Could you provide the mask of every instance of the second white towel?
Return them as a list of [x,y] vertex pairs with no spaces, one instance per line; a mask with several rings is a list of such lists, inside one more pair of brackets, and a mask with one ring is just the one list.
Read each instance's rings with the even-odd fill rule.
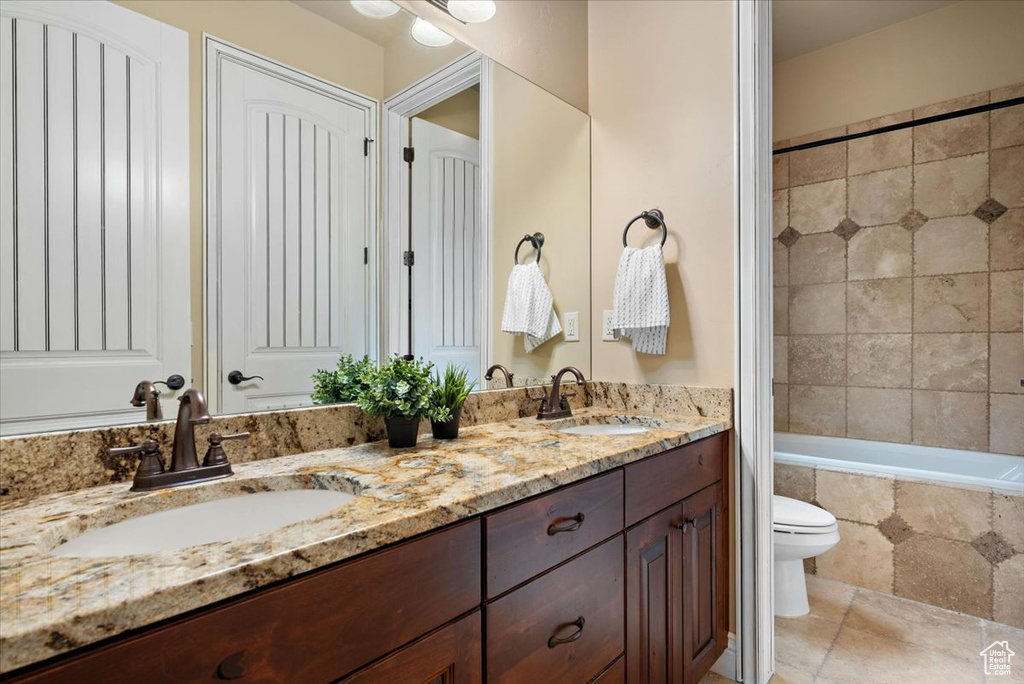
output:
[[561,327],[553,308],[553,297],[536,262],[515,265],[510,273],[502,319],[501,331],[514,334],[523,334],[525,348],[528,353],[561,332]]
[[633,350],[641,353],[662,355],[666,353],[667,334],[670,321],[668,291],[661,245],[654,245],[641,249],[626,246],[621,255],[614,285],[612,327],[631,340]]

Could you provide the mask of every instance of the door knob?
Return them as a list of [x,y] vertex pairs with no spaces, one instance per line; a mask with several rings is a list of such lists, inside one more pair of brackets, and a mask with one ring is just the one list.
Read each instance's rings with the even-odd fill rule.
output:
[[173,374],[168,377],[166,381],[156,381],[152,384],[164,384],[171,390],[178,390],[185,386],[185,379],[180,374]]
[[228,382],[233,385],[237,385],[243,382],[258,378],[258,379],[263,380],[265,379],[261,376],[257,375],[249,376],[244,376],[240,370],[233,370],[227,375]]

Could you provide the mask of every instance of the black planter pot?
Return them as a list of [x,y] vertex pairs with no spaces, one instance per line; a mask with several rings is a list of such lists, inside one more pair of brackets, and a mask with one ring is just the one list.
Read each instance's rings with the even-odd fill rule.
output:
[[389,446],[393,448],[407,448],[416,446],[420,420],[418,417],[393,416],[385,419],[386,426],[388,437]]
[[454,411],[451,420],[444,422],[431,421],[432,431],[432,435],[434,439],[456,439],[458,435],[462,410],[462,406]]

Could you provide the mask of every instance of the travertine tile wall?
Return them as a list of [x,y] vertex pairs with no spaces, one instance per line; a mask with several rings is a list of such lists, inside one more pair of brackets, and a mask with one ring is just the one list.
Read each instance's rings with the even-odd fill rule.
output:
[[[1024,276],[1024,104],[984,113],[780,155],[774,157],[775,415],[776,430],[1024,455],[1024,337],[1022,331]],[[822,132],[802,139],[776,142],[776,148],[842,135],[1024,95],[1023,84]]]
[[837,516],[841,541],[829,552],[804,563],[809,573],[1024,628],[1024,495],[924,483],[898,478],[874,476],[779,463],[775,464],[775,493],[822,506]]

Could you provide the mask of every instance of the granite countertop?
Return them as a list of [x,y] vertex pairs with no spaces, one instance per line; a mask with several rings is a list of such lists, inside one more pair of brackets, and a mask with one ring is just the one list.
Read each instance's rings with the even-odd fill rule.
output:
[[[463,428],[458,440],[442,442],[423,437],[415,449],[391,450],[384,441],[305,453],[236,465],[233,478],[146,494],[130,493],[123,483],[39,497],[0,508],[0,673],[8,671],[241,594],[276,581],[370,551],[731,428],[729,420],[681,415],[647,415],[606,408],[587,408],[565,420],[543,423],[527,418]],[[92,528],[185,504],[262,491],[298,488],[326,488],[357,494],[352,502],[327,514],[260,535],[150,555],[100,559],[55,557],[48,552],[64,541]],[[651,428],[648,432],[617,437],[563,434],[555,429],[568,424],[603,422],[626,414]]]

